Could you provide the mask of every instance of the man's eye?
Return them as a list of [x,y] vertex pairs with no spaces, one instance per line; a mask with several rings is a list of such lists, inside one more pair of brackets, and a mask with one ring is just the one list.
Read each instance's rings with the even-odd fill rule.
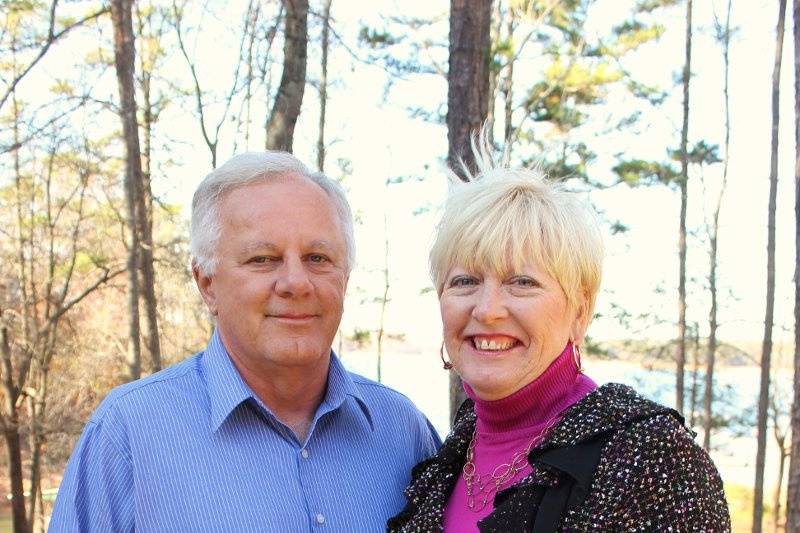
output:
[[308,256],[308,260],[313,263],[324,263],[329,261],[327,257],[325,255],[319,254],[312,254]]
[[255,256],[248,260],[248,263],[255,264],[265,264],[274,259],[268,256]]

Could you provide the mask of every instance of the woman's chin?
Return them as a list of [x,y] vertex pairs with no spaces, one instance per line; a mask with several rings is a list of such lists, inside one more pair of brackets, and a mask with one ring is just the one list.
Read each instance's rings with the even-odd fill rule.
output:
[[493,376],[469,376],[466,378],[462,378],[472,390],[477,397],[482,400],[489,401],[505,398],[513,392],[514,385],[508,381],[500,379],[495,375]]

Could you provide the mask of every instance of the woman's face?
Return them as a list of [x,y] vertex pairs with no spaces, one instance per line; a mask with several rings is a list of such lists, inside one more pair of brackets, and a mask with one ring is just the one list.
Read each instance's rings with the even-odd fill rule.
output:
[[560,355],[570,339],[579,345],[583,340],[586,325],[584,304],[580,303],[575,310],[569,311],[566,297],[558,282],[536,265],[528,263],[519,270],[500,277],[488,271],[470,271],[458,266],[451,269],[446,278],[440,299],[446,349],[456,371],[481,400],[494,400],[506,397],[533,381]]

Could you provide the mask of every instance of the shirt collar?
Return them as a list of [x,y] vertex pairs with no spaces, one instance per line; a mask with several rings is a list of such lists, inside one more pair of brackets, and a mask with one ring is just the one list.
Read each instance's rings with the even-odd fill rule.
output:
[[215,330],[207,346],[202,358],[203,372],[206,380],[209,396],[211,419],[211,429],[215,432],[235,408],[245,401],[255,397],[252,391],[244,381],[231,360],[216,330]]
[[[211,418],[211,429],[215,432],[235,409],[241,404],[251,399],[258,401],[252,390],[244,381],[233,363],[216,330],[215,330],[207,346],[202,358],[203,371],[208,388]],[[366,401],[335,353],[331,350],[331,355],[326,394],[315,415],[312,428],[321,417],[327,413],[339,409],[348,397],[352,397],[372,430],[374,431],[373,418]]]
[[326,395],[319,407],[315,416],[314,425],[318,419],[327,413],[339,409],[349,396],[354,399],[357,406],[369,425],[370,430],[374,431],[374,421],[368,405],[359,389],[355,384],[350,374],[344,367],[336,354],[332,350],[331,355]]

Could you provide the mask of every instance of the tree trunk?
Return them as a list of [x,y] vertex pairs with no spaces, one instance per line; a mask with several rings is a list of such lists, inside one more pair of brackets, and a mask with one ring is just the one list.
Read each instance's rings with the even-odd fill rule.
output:
[[696,421],[698,412],[699,378],[699,372],[700,362],[699,358],[700,354],[700,347],[699,332],[696,328],[692,337],[692,383],[690,393],[690,414],[689,418],[690,422],[690,427],[694,428],[696,425]]
[[327,98],[327,74],[330,18],[331,0],[324,0],[323,8],[321,46],[322,50],[321,65],[321,73],[319,90],[320,106],[319,126],[317,146],[317,164],[319,172],[324,172],[324,165],[326,152],[325,143],[325,129]]
[[[153,251],[152,226],[152,203],[148,201],[152,196],[149,179],[142,181],[137,188],[136,213],[139,249],[138,259],[141,278],[140,292],[143,297],[145,316],[146,344],[150,359],[151,372],[156,372],[162,368],[162,361],[158,326],[157,299],[155,289],[155,275]],[[146,189],[148,193],[143,193]]]
[[461,161],[471,170],[474,166],[474,160],[469,149],[471,136],[478,133],[488,114],[490,41],[491,0],[451,0],[448,82],[448,109],[447,116],[448,140],[448,164],[457,174],[461,175],[460,166]]
[[27,524],[23,483],[22,462],[18,424],[17,403],[18,391],[13,381],[13,368],[11,360],[11,351],[8,330],[5,324],[0,323],[0,347],[2,359],[2,371],[4,392],[3,397],[3,429],[8,455],[8,470],[11,498],[13,529],[14,533],[28,533],[29,529]]
[[753,533],[760,533],[762,529],[763,507],[764,473],[769,395],[775,284],[775,220],[777,185],[778,153],[780,78],[786,4],[786,0],[779,0],[779,10],[776,37],[774,65],[772,84],[772,132],[768,213],[767,260],[767,277],[766,304],[761,362],[761,378],[758,409],[756,466],[754,490],[753,524],[752,529]]
[[[449,47],[447,127],[448,131],[448,165],[464,180],[461,166],[462,162],[467,168],[474,169],[475,161],[469,148],[471,136],[478,133],[482,125],[487,118],[489,99],[490,24],[491,20],[491,0],[451,0]],[[451,420],[465,396],[458,376],[453,372],[450,379],[450,408]]]
[[[140,294],[145,310],[146,345],[148,349],[152,373],[160,370],[162,366],[157,311],[157,300],[155,290],[154,250],[152,234],[153,222],[153,200],[151,184],[151,144],[154,116],[151,95],[151,75],[142,55],[140,62],[141,71],[141,86],[143,102],[142,116],[143,120],[142,129],[143,136],[141,160],[142,164],[140,193],[137,198],[140,251],[139,255],[140,285]],[[139,25],[139,34],[144,34],[143,23],[140,16]]]
[[787,521],[786,531],[800,531],[800,0],[794,0],[794,35],[795,67],[795,149],[796,153],[795,176],[795,207],[796,263],[794,279],[795,283],[795,298],[794,315],[795,319],[794,360],[793,403],[791,415],[791,445],[786,509]]
[[4,435],[8,452],[11,498],[13,529],[13,533],[29,533],[30,529],[28,525],[26,514],[23,481],[22,458],[20,444],[20,435],[16,424],[16,420],[9,420]]
[[730,68],[729,54],[730,46],[730,21],[732,6],[732,0],[727,0],[726,15],[724,26],[717,26],[717,36],[722,46],[724,71],[723,91],[725,115],[724,153],[722,182],[712,217],[712,224],[709,239],[709,290],[711,301],[709,313],[709,332],[705,375],[703,428],[704,432],[703,444],[704,450],[711,451],[711,435],[713,412],[713,381],[717,344],[717,331],[718,327],[717,314],[718,307],[717,296],[717,269],[719,220],[724,192],[726,188],[729,168],[730,136],[731,127],[730,122],[729,76]]
[[[27,521],[32,531],[34,527],[37,508],[37,497],[40,491],[41,469],[42,452],[44,440],[41,415],[43,415],[44,410],[44,406],[38,407],[34,404],[31,410],[33,419],[31,435],[29,440],[30,444],[30,451],[31,463],[29,469],[29,491],[27,507]],[[32,403],[37,403],[44,400],[37,398]]]
[[[495,111],[499,76],[502,69],[502,65],[499,59],[495,59],[495,51],[502,38],[501,34],[503,18],[502,0],[498,0],[494,5],[490,17],[494,24],[490,24],[490,44],[488,102],[487,111],[486,125],[489,142],[494,143]],[[511,12],[510,5],[508,12]]]
[[678,331],[678,341],[676,363],[676,409],[683,413],[685,390],[684,374],[686,358],[686,224],[688,197],[688,155],[687,146],[688,142],[690,85],[691,71],[692,19],[692,0],[687,0],[686,8],[687,18],[685,40],[685,62],[683,72],[683,120],[680,151],[681,163],[681,174],[679,182],[681,198],[681,204],[679,226],[679,244]]
[[138,135],[134,82],[134,65],[135,55],[132,24],[132,0],[111,0],[111,6],[114,35],[114,48],[115,62],[120,98],[120,115],[122,122],[126,153],[125,182],[125,191],[129,232],[128,267],[129,281],[128,298],[129,325],[128,376],[130,380],[138,379],[141,375],[140,331],[138,301],[139,290],[138,273],[140,245],[139,246],[137,215],[138,188],[141,184],[141,158]]
[[[512,142],[512,136],[514,131],[513,122],[513,79],[515,58],[511,57],[508,64],[506,73],[503,79],[503,85],[501,90],[503,94],[504,100],[504,149],[510,153]],[[507,34],[512,40],[516,24],[516,17],[514,11],[510,10],[507,21]]]
[[[784,446],[785,435],[778,439],[776,435],[776,441],[779,451],[779,460],[776,484],[773,495],[773,529],[775,533],[780,532],[781,502],[782,483],[785,470],[787,455]],[[787,528],[785,531],[789,531]]]
[[301,109],[306,77],[308,0],[283,0],[286,11],[285,20],[284,53],[283,73],[274,104],[268,121],[266,144],[267,149],[288,151],[292,152],[294,129]]
[[384,281],[384,289],[382,297],[380,301],[381,305],[379,320],[379,327],[377,333],[377,382],[382,383],[382,366],[383,340],[385,332],[385,315],[388,302],[388,295],[390,288],[389,251],[388,218],[384,212],[384,267],[383,271]]

